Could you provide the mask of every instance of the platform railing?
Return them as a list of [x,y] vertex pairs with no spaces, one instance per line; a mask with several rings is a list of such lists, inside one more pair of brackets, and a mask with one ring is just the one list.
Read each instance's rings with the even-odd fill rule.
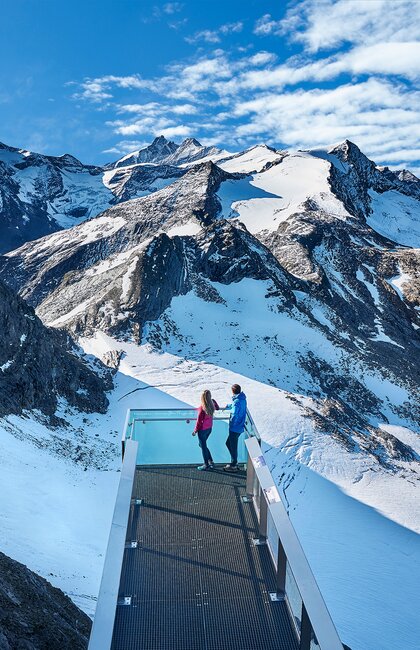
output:
[[88,647],[88,650],[110,650],[112,642],[114,624],[119,593],[119,587],[125,547],[127,527],[131,505],[137,457],[137,442],[128,440],[125,446],[125,451],[115,505],[102,576],[96,609]]
[[248,438],[245,442],[248,456],[247,461],[247,476],[245,501],[252,501],[258,518],[259,526],[259,536],[254,540],[254,544],[267,544],[276,570],[276,591],[269,595],[273,601],[282,600],[286,602],[298,636],[301,650],[343,650],[342,644],[295,531],[285,508],[266,462],[258,440],[254,438]]
[[[182,408],[172,409],[132,409],[128,412],[124,428],[122,443],[122,451],[123,455],[126,441],[130,439],[135,440],[139,443],[138,452],[138,465],[181,464],[193,464],[202,462],[197,439],[191,436],[197,417],[197,409],[191,408]],[[220,409],[213,414],[213,429],[209,444],[215,463],[225,463],[230,459],[225,443],[228,436],[230,409]],[[248,411],[245,426],[245,431],[240,437],[238,443],[238,463],[246,463],[246,451],[244,441],[247,437],[255,437],[259,439],[258,432]]]

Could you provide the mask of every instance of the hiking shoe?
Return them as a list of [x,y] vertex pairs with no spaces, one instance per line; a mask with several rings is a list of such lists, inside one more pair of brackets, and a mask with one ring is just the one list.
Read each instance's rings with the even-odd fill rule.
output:
[[210,466],[205,464],[201,465],[196,468],[201,471],[206,471],[210,469]]
[[237,472],[239,468],[237,467],[239,466],[235,465],[227,464],[223,469],[224,471]]
[[214,464],[211,462],[208,467],[208,469],[213,470],[215,469]]

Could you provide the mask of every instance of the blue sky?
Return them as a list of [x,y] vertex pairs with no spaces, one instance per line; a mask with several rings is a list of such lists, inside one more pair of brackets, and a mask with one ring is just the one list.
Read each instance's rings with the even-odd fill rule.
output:
[[155,2],[147,0],[73,0],[67,3],[54,0],[3,0],[0,31],[0,142],[58,156],[66,151],[89,163],[104,163],[141,147],[161,133],[178,142],[188,136],[235,151],[262,141],[277,147],[306,148],[332,144],[350,138],[378,163],[420,171],[419,31],[420,3],[416,0],[297,0],[290,2],[255,0],[185,0],[181,2]]

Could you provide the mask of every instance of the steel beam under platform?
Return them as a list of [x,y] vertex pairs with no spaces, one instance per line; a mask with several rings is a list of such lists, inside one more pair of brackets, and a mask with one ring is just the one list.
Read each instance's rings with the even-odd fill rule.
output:
[[200,472],[196,468],[180,466],[137,467],[133,492],[113,635],[112,650],[298,650],[297,636],[284,601],[271,601],[269,594],[276,591],[276,577],[267,545],[255,545],[252,540],[258,536],[258,523],[252,502],[243,502],[242,497],[245,493],[245,472],[231,474],[219,470]]

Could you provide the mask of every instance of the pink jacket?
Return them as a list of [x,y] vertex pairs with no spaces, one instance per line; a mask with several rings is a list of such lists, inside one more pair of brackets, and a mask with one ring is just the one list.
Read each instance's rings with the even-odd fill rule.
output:
[[[213,417],[208,415],[201,406],[198,409],[198,414],[196,423],[194,431],[196,432],[208,429],[212,427],[213,423]],[[213,398],[213,402],[215,410],[219,410],[219,406]]]

